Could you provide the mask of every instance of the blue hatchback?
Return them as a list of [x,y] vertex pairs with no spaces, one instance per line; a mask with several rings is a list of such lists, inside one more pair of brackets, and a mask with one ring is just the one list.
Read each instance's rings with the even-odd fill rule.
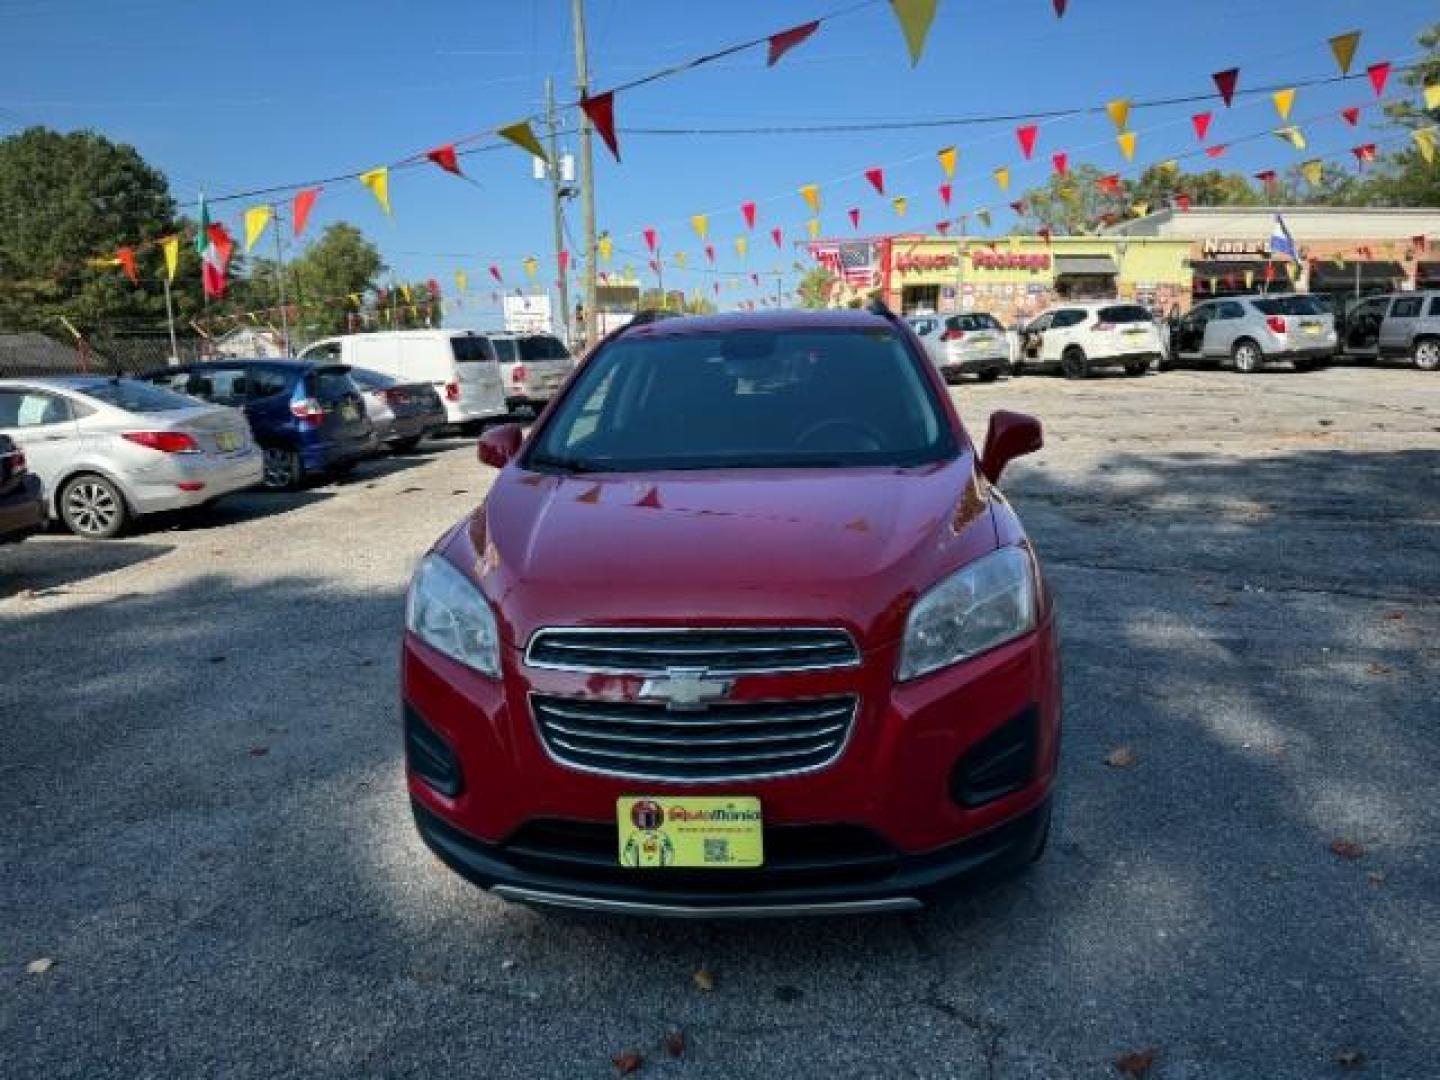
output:
[[348,366],[289,360],[221,360],[160,369],[141,376],[146,381],[214,403],[244,410],[255,439],[264,452],[264,483],[267,488],[284,489],[300,486],[310,474],[345,474],[361,459],[375,452],[378,444],[359,389],[352,380]]

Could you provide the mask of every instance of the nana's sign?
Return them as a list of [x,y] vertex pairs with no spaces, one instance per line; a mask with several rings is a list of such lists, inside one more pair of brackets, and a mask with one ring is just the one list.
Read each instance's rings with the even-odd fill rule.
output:
[[981,269],[1019,270],[1038,271],[1050,268],[1050,255],[1046,253],[1032,253],[972,251],[970,255],[974,267]]
[[1215,260],[1243,260],[1268,258],[1270,254],[1269,239],[1241,239],[1207,238],[1202,241],[1201,249],[1203,258]]

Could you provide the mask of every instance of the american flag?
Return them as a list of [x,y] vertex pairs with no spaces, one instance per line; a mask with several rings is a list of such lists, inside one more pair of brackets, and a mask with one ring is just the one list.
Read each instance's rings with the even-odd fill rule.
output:
[[845,283],[852,287],[862,288],[871,287],[874,283],[873,246],[867,242],[844,242],[839,244],[838,261],[841,275]]

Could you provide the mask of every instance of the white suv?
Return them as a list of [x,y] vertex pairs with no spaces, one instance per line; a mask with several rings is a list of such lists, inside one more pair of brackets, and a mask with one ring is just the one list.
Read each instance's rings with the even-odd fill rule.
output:
[[1014,366],[1013,374],[1042,369],[1057,369],[1072,379],[1086,378],[1094,368],[1120,366],[1131,376],[1143,375],[1153,364],[1158,370],[1162,364],[1162,345],[1159,329],[1151,313],[1143,306],[1129,302],[1109,300],[1105,301],[1078,301],[1056,305],[1042,313],[1021,331],[1019,355]]

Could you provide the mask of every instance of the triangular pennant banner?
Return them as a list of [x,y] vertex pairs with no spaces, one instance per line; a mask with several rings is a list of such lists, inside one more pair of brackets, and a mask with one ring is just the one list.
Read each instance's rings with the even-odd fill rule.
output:
[[1312,159],[1304,162],[1299,166],[1300,172],[1310,185],[1317,186],[1321,183],[1323,175],[1323,162],[1319,159]]
[[753,202],[744,202],[740,207],[743,219],[747,228],[753,228],[756,220],[756,204]]
[[682,251],[677,251],[674,256],[675,265],[679,268],[684,268],[686,264],[686,254]]
[[820,190],[818,185],[814,184],[807,184],[799,187],[799,192],[804,199],[812,214],[818,214],[820,209]]
[[1067,0],[1053,0],[1053,5],[1057,18],[1063,17],[1066,11],[1067,5]]
[[1100,191],[1108,193],[1118,193],[1120,189],[1120,176],[1117,174],[1109,174],[1096,179],[1096,186]]
[[1052,162],[1055,174],[1059,176],[1065,176],[1068,172],[1068,154],[1065,152],[1058,152],[1052,155]]
[[298,238],[304,231],[308,218],[321,189],[317,187],[312,187],[298,192],[293,198],[291,211],[293,235]]
[[1352,127],[1358,126],[1361,112],[1361,108],[1352,106],[1341,110],[1342,118]]
[[1431,111],[1440,110],[1440,81],[1427,83],[1423,86],[1422,91],[1426,110]]
[[1437,127],[1432,127],[1417,129],[1412,132],[1412,137],[1421,156],[1426,163],[1433,163],[1436,158],[1437,140]]
[[544,160],[548,159],[531,126],[528,121],[521,121],[495,130],[496,134],[520,147],[534,156]]
[[1275,134],[1289,143],[1298,150],[1304,150],[1308,145],[1303,133],[1297,126],[1289,126],[1275,130]]
[[783,232],[781,228],[776,227],[771,229],[770,234],[775,245],[778,250],[783,248]]
[[704,251],[708,262],[714,265],[716,258],[715,247],[711,244],[707,243],[704,247]]
[[658,233],[654,228],[648,227],[643,230],[642,234],[648,250],[653,254],[657,250],[658,242]]
[[1371,64],[1366,70],[1376,97],[1382,97],[1392,68],[1391,63],[1387,61]]
[[1271,98],[1275,108],[1281,120],[1288,119],[1294,103],[1296,92],[1295,88],[1286,88],[1272,92]]
[[1217,159],[1223,156],[1228,148],[1228,144],[1215,144],[1205,148],[1205,152],[1206,156],[1213,159]]
[[806,221],[807,232],[811,240],[816,239],[819,235],[821,223],[818,218],[811,218]]
[[134,250],[130,247],[122,247],[116,251],[115,261],[122,269],[132,283],[138,284],[138,273]]
[[815,20],[772,35],[768,41],[767,65],[772,67],[789,51],[805,41],[818,29],[820,22]]
[[463,296],[467,292],[468,286],[468,274],[462,269],[455,271],[454,276],[458,292]]
[[498,283],[503,284],[503,278],[500,270],[498,266],[493,264],[488,267],[488,271],[494,280]]
[[462,174],[459,166],[454,144],[446,144],[427,151],[425,157],[445,171],[458,176]]
[[883,169],[879,168],[872,168],[865,170],[864,175],[879,195],[884,195],[884,176]]
[[1275,170],[1264,170],[1255,174],[1254,177],[1268,188],[1276,183],[1277,179],[1277,174]]
[[608,235],[601,235],[597,240],[597,249],[600,260],[606,263],[610,261],[613,251],[613,238]]
[[1352,31],[1329,38],[1329,43],[1342,75],[1348,75],[1361,37],[1361,31]]
[[1001,167],[994,170],[992,175],[999,189],[1003,192],[1008,190],[1010,183],[1010,172],[1008,167]]
[[1107,113],[1118,131],[1124,131],[1127,126],[1131,105],[1129,99],[1120,98],[1108,102],[1105,107]]
[[690,222],[694,231],[702,241],[706,240],[708,235],[708,216],[703,214],[698,214],[690,216]]
[[1038,134],[1038,125],[1025,125],[1016,129],[1016,136],[1022,151],[1023,156],[1027,161],[1032,158]]
[[271,219],[274,209],[268,205],[261,205],[246,209],[243,216],[245,235],[245,249],[247,253],[252,249],[264,231]]
[[935,228],[938,233],[943,236],[948,235],[951,224],[948,220],[936,222]]
[[938,0],[890,0],[892,9],[901,26],[913,67],[918,64],[925,47],[926,40],[938,6]]
[[598,132],[617,162],[621,160],[615,129],[614,110],[614,93],[609,91],[593,97],[583,97],[580,102],[580,107]]
[[953,190],[952,184],[947,182],[939,185],[938,191],[942,202],[947,208],[951,205]]
[[738,256],[742,258],[746,257],[748,250],[748,238],[744,236],[738,236],[734,242],[735,248]]
[[[1024,214],[1026,205],[1023,199],[1021,200],[1012,201],[1009,205],[1013,212],[1018,216]],[[1018,238],[1012,236],[1012,247],[1018,247]]]
[[1122,131],[1115,138],[1126,161],[1132,161],[1136,152],[1137,134],[1132,131]]
[[1212,78],[1225,106],[1230,108],[1238,84],[1239,68],[1233,68],[1214,73]]
[[524,259],[522,265],[527,277],[532,279],[536,276],[538,268],[538,260],[532,256]]
[[1367,143],[1352,148],[1352,154],[1356,157],[1358,165],[1362,165],[1368,162],[1372,162],[1376,159],[1377,147],[1376,143]]
[[358,177],[359,182],[368,188],[386,214],[391,214],[391,209],[388,193],[388,168],[383,166],[361,173]]
[[908,204],[907,198],[902,196],[897,196],[892,201],[892,205],[897,216],[901,217],[905,216]]
[[1206,138],[1212,118],[1212,113],[1208,111],[1193,114],[1191,120],[1196,134],[1197,140],[1203,142]]
[[938,160],[947,179],[953,179],[957,158],[957,149],[953,145],[942,149],[937,152]]
[[853,228],[859,230],[861,211],[857,208],[852,208],[848,211],[848,215]]
[[990,212],[986,209],[980,209],[975,211],[976,217],[980,222],[984,228],[989,229],[992,221]]
[[173,283],[177,271],[179,250],[179,237],[173,235],[160,241],[161,248],[166,269],[166,280]]

